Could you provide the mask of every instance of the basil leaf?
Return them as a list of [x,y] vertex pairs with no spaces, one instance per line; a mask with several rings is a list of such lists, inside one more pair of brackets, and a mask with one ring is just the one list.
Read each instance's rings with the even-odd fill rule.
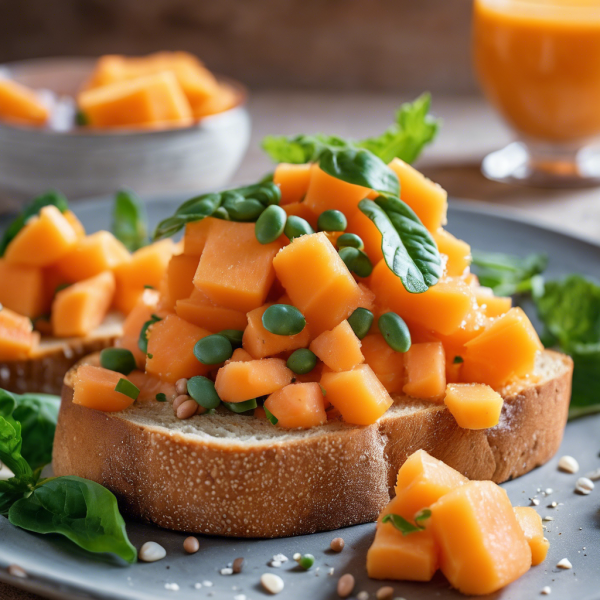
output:
[[435,242],[412,209],[399,199],[379,196],[375,201],[364,199],[359,202],[359,208],[375,225],[382,235],[382,251],[387,265],[401,280],[405,289],[411,293],[422,293],[437,283],[442,274],[442,261]]
[[33,478],[33,471],[21,453],[22,446],[21,429],[21,424],[11,418],[7,418],[0,416],[0,462],[4,463],[13,473],[16,478]]
[[404,535],[410,535],[408,534],[419,532],[424,530],[424,527],[418,525],[414,525],[399,515],[391,513],[384,516],[381,523],[387,523],[389,522],[398,530]]
[[0,240],[0,257],[3,256],[9,243],[13,240],[25,225],[28,219],[38,214],[44,206],[54,205],[63,213],[69,209],[66,197],[58,191],[50,190],[32,201],[8,226]]
[[137,551],[128,539],[123,518],[120,514],[115,496],[108,490],[97,483],[77,477],[70,476],[48,480],[37,487],[27,498],[23,498],[14,503],[9,510],[8,519],[14,525],[33,532],[44,534],[53,533],[62,534],[85,550],[97,553],[114,553],[130,563],[137,562]]
[[147,216],[145,208],[140,199],[132,192],[128,190],[120,190],[115,197],[113,212],[113,225],[112,227],[115,237],[121,241],[129,251],[133,252],[144,246],[148,243],[148,235]]
[[303,164],[309,162],[313,162],[317,160],[325,148],[346,148],[352,145],[352,141],[335,136],[330,136],[321,134],[311,135],[300,134],[295,136],[266,136],[263,140],[261,145],[263,149],[275,162],[280,162],[296,164]]
[[6,480],[0,480],[0,515],[7,516],[9,509],[14,503],[22,498],[31,491],[35,484],[26,477],[13,477]]

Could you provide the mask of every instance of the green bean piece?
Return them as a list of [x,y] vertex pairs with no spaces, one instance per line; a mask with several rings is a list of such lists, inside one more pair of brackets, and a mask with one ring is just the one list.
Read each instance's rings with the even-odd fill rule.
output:
[[306,570],[308,570],[314,565],[315,559],[313,555],[309,554],[303,554],[297,561],[300,567]]
[[364,250],[364,244],[362,239],[357,235],[353,233],[343,233],[337,240],[337,244],[338,248],[347,247],[351,247],[356,248],[360,250]]
[[242,341],[244,332],[240,330],[230,329],[219,331],[217,335],[221,335],[227,338],[231,342],[232,347],[237,348],[242,346]]
[[394,350],[398,352],[406,352],[411,346],[411,334],[404,320],[397,314],[393,312],[387,312],[380,316],[378,323],[378,327],[388,345]]
[[103,368],[120,373],[124,375],[127,375],[137,368],[135,358],[130,350],[123,348],[106,348],[101,351],[100,358],[100,363]]
[[373,266],[368,256],[362,251],[355,248],[346,246],[339,249],[339,254],[340,256],[350,271],[360,277],[367,277],[373,272]]
[[260,215],[257,220],[255,226],[255,235],[260,244],[268,244],[274,242],[283,234],[287,218],[287,214],[284,209],[277,205],[269,205]]
[[129,397],[134,400],[138,398],[140,391],[133,383],[126,379],[122,378],[118,382],[114,389],[114,391],[121,393]]
[[340,210],[327,210],[319,215],[317,224],[320,231],[339,232],[345,231],[348,225],[346,216]]
[[372,312],[365,308],[359,307],[348,317],[348,321],[351,327],[358,339],[362,340],[369,332],[374,320],[374,316]]
[[188,394],[201,406],[207,409],[213,409],[219,406],[221,400],[216,391],[213,381],[203,376],[194,376],[188,380],[187,384]]
[[291,336],[300,333],[306,325],[306,319],[299,310],[293,306],[285,304],[275,304],[266,309],[262,317],[262,323],[266,330],[274,334],[284,336]]
[[308,222],[304,219],[294,215],[290,215],[287,219],[284,230],[285,235],[291,240],[304,235],[313,234],[314,231]]
[[231,402],[223,402],[224,405],[231,411],[238,414],[246,412],[255,409],[258,405],[256,399],[251,399],[244,401],[235,403]]
[[297,374],[306,374],[312,371],[315,367],[317,363],[317,356],[310,350],[306,348],[302,348],[294,351],[289,357],[287,361],[287,367],[293,372]]
[[193,351],[194,355],[200,362],[206,365],[213,365],[221,363],[230,358],[233,353],[233,348],[231,343],[227,337],[219,334],[213,334],[199,340],[195,345]]

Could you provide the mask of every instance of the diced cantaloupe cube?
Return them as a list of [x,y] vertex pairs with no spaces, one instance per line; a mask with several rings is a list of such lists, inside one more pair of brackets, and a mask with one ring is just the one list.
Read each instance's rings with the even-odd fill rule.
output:
[[288,216],[297,216],[307,221],[315,231],[317,229],[318,217],[306,204],[305,202],[294,202],[296,203],[287,204],[282,207],[285,211]]
[[345,320],[330,331],[325,331],[312,341],[310,345],[310,350],[329,368],[336,372],[348,371],[365,360],[361,350],[361,342],[355,334],[347,320]]
[[197,289],[195,289],[189,298],[178,300],[175,304],[175,312],[182,318],[198,326],[209,330],[215,333],[225,329],[234,329],[243,331],[247,325],[247,318],[246,313],[229,308],[223,307],[213,303],[204,293]]
[[106,412],[115,412],[123,410],[132,404],[135,399],[121,392],[116,391],[115,388],[121,379],[129,380],[120,373],[100,367],[89,365],[82,365],[77,368],[74,379],[73,403],[85,407]]
[[200,257],[205,247],[211,225],[218,219],[210,217],[206,217],[198,221],[194,221],[186,224],[183,240],[184,248],[183,253],[186,255]]
[[365,362],[370,366],[389,393],[401,393],[404,383],[404,354],[393,350],[387,343],[380,333],[369,333],[362,341],[362,345],[361,350],[365,358]]
[[299,428],[309,428],[323,424],[328,420],[324,407],[324,399],[319,383],[295,383],[286,386],[270,395],[265,401],[264,405],[278,420],[277,425],[286,429]]
[[68,253],[77,241],[77,236],[73,228],[60,211],[53,205],[43,206],[38,215],[30,218],[24,226],[8,245],[4,254],[4,259],[10,264],[19,264],[42,267],[52,264]]
[[541,517],[533,507],[514,507],[515,515],[520,526],[530,547],[532,555],[532,565],[534,566],[539,564],[545,560],[550,544],[548,540],[544,536],[544,531]]
[[503,315],[511,309],[512,305],[512,298],[508,297],[501,297],[495,296],[490,288],[482,287],[478,287],[474,289],[475,299],[487,317],[494,318]]
[[365,364],[360,364],[350,371],[340,372],[324,372],[321,379],[321,384],[326,391],[326,400],[332,404],[339,411],[346,422],[358,425],[368,425],[376,422],[387,410],[393,402],[389,394],[370,367]]
[[230,362],[244,362],[251,361],[255,360],[247,351],[242,348],[236,348],[233,352],[232,357],[225,362],[226,365]]
[[516,307],[496,319],[476,337],[465,344],[466,349],[462,371],[463,380],[468,383],[486,383],[495,388],[507,383],[511,379],[524,376],[531,373],[534,368],[536,355],[543,347],[536,332],[526,314],[520,308]]
[[176,244],[170,239],[164,239],[139,249],[131,255],[131,259],[116,267],[115,273],[119,287],[128,287],[142,289],[147,286],[158,288],[171,258],[176,251]]
[[263,327],[262,318],[263,314],[273,303],[268,303],[247,313],[248,324],[244,331],[243,338],[243,347],[247,351],[256,359],[277,355],[279,353],[307,347],[310,341],[310,334],[306,326],[300,333],[290,336],[273,334]]
[[279,163],[276,168],[273,177],[274,183],[279,186],[281,193],[280,205],[284,206],[289,204],[302,202],[307,192],[309,186],[311,171],[314,167],[312,163],[302,164]]
[[471,249],[469,244],[457,238],[447,231],[442,228],[433,233],[433,237],[438,247],[439,252],[447,256],[446,271],[449,276],[462,276],[471,263]]
[[44,104],[33,90],[17,82],[4,77],[0,77],[0,119],[13,122],[17,124],[22,124],[38,126],[44,125],[48,119],[50,113],[48,107]]
[[359,209],[348,221],[346,232],[358,235],[362,240],[364,244],[364,250],[369,257],[374,266],[383,259],[382,244],[382,236],[375,224],[363,213]]
[[174,306],[177,300],[186,299],[190,297],[194,290],[193,279],[198,266],[199,260],[197,256],[188,256],[184,254],[180,254],[171,257],[167,267],[167,284],[169,299],[170,303]]
[[85,336],[98,327],[104,319],[112,303],[116,287],[114,275],[111,271],[106,271],[95,276],[76,283],[58,292],[52,304],[51,318],[53,334],[58,337]]
[[447,193],[442,187],[428,179],[420,172],[410,165],[398,158],[394,158],[389,166],[397,175],[400,182],[400,196],[403,201],[410,206],[420,219],[425,227],[431,232],[435,232],[447,222]]
[[291,370],[287,368],[284,360],[275,358],[258,359],[260,360],[230,362],[219,369],[215,383],[216,391],[222,400],[228,402],[240,402],[261,396],[271,394],[291,383],[294,375]]
[[42,268],[24,265],[11,264],[0,258],[0,305],[5,308],[10,309],[30,318],[35,318],[47,312],[47,300],[45,292],[45,282],[44,273]]
[[83,238],[86,234],[85,228],[81,222],[71,210],[67,210],[62,214],[65,218],[73,228],[78,238]]
[[442,401],[446,387],[446,375],[445,354],[442,342],[414,343],[405,354],[404,361],[406,376],[406,382],[403,388],[404,393],[415,398],[421,398],[436,401]]
[[505,491],[492,481],[472,481],[449,492],[430,507],[432,514],[429,525],[440,550],[440,567],[450,584],[464,594],[481,595],[495,592],[523,575],[531,566],[531,551],[516,517],[510,501]]
[[467,429],[485,429],[493,427],[498,424],[503,404],[503,397],[486,384],[469,384],[451,384],[447,386],[444,402],[460,427]]
[[260,244],[256,238],[254,224],[217,220],[210,227],[207,241],[194,278],[194,286],[202,291],[216,304],[242,312],[248,312],[263,305],[274,279],[273,258],[282,246],[279,240],[268,244]]
[[240,101],[241,96],[240,92],[230,85],[226,83],[219,83],[217,89],[213,95],[192,105],[192,110],[194,118],[198,119],[225,111],[235,107]]
[[33,326],[31,320],[27,317],[21,315],[7,308],[2,308],[0,311],[0,360],[4,361],[23,360],[27,359],[37,346],[39,342],[39,333],[33,331]]

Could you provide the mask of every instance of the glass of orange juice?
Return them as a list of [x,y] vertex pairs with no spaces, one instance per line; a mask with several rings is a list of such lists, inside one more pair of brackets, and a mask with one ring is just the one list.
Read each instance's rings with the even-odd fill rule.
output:
[[564,186],[600,184],[600,20],[600,0],[474,0],[473,45],[475,68],[485,94],[517,134],[519,140],[487,156],[482,163],[482,171],[490,179],[539,185]]

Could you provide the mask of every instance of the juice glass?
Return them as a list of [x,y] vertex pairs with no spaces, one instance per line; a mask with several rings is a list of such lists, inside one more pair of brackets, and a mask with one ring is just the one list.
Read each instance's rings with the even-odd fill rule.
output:
[[487,156],[482,163],[482,171],[488,177],[496,180],[529,183],[536,185],[571,186],[600,183],[600,34],[600,0],[475,0],[473,19],[473,48],[475,68],[484,93],[516,132],[519,140]]

